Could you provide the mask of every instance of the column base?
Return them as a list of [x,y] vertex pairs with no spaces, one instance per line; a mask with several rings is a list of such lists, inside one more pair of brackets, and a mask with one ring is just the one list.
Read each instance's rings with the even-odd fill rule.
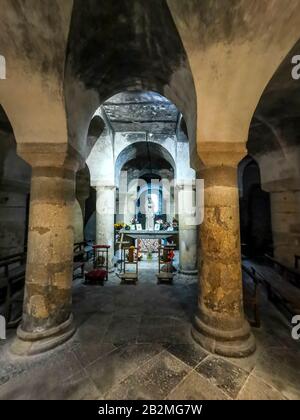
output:
[[234,330],[226,330],[213,327],[206,324],[198,317],[196,317],[192,330],[192,335],[195,341],[205,349],[212,353],[227,357],[240,358],[249,356],[255,352],[256,348],[255,339],[252,333],[248,322],[245,320],[241,328]]
[[198,270],[184,270],[179,268],[178,273],[181,274],[189,276],[197,276],[198,274]]
[[29,333],[24,331],[20,325],[17,331],[17,336],[11,346],[10,350],[14,355],[21,356],[31,356],[35,355],[51,350],[64,343],[74,335],[76,329],[73,323],[73,315],[71,314],[68,320],[62,324],[57,327],[47,330],[43,332]]

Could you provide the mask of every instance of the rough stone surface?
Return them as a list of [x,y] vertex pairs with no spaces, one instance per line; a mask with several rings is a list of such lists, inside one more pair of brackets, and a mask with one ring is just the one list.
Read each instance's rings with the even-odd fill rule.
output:
[[[229,356],[235,356],[248,355],[255,350],[255,344],[248,325],[244,318],[242,298],[242,283],[239,216],[237,178],[237,170],[233,163],[229,166],[218,166],[218,157],[217,150],[214,156],[207,150],[203,156],[208,165],[201,171],[205,184],[204,222],[200,225],[199,238],[201,246],[200,258],[199,289],[199,305],[193,332],[194,338],[207,349],[218,354]],[[222,149],[220,158],[225,161],[226,154]],[[234,156],[228,155],[228,164],[234,160]]]

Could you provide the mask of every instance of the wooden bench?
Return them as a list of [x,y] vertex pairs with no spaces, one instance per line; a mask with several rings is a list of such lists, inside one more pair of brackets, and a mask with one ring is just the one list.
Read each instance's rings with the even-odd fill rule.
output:
[[243,275],[243,289],[244,307],[248,306],[252,309],[253,313],[253,319],[248,320],[253,327],[259,328],[261,324],[260,315],[260,292],[261,282],[257,274],[257,273],[253,267],[248,267],[242,264],[242,269],[248,276],[251,280],[251,283],[247,282]]
[[4,310],[3,315],[6,320],[8,328],[13,328],[17,326],[21,319],[22,313],[22,309],[16,318],[13,317],[13,308],[15,304],[19,304],[22,308],[25,281],[26,263],[26,252],[16,254],[12,255],[0,259],[0,302],[4,304]]
[[268,295],[268,299],[272,302],[283,311],[289,321],[295,315],[300,315],[300,292],[299,288],[292,283],[288,282],[285,277],[281,277],[276,271],[272,276],[272,272],[268,275],[267,273],[262,274],[261,272],[256,271],[256,275],[257,275],[260,281],[265,287]]
[[283,278],[297,287],[300,288],[300,274],[299,270],[292,268],[289,267],[267,254],[264,255],[266,259],[279,274],[283,276]]

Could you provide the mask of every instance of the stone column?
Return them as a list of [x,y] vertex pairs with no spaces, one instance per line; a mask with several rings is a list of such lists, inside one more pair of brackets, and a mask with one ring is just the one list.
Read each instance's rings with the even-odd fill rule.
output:
[[109,271],[113,271],[114,245],[114,232],[115,210],[115,186],[96,186],[97,193],[96,210],[96,241],[98,245],[110,245],[111,247],[109,251]]
[[12,352],[19,355],[31,355],[48,350],[66,341],[74,333],[73,318],[71,312],[71,290],[73,270],[73,208],[75,193],[75,172],[78,167],[77,160],[71,156],[65,145],[50,147],[50,145],[19,145],[18,152],[32,167],[31,190],[28,247],[25,293],[22,323],[17,331],[17,338],[12,346]]
[[195,275],[198,273],[197,264],[197,229],[195,213],[193,210],[193,206],[195,206],[195,192],[193,189],[192,185],[177,185],[178,212],[179,224],[179,272],[186,275]]
[[294,255],[300,255],[300,191],[295,189],[281,188],[277,185],[277,191],[271,191],[270,188],[272,226],[273,239],[274,257],[287,266],[294,267]]
[[242,295],[242,283],[240,237],[239,206],[237,180],[237,166],[244,154],[244,149],[239,150],[238,145],[232,144],[213,144],[214,148],[201,150],[200,157],[204,165],[198,177],[204,179],[204,220],[200,227],[200,242],[199,287],[198,310],[192,332],[194,339],[206,349],[214,353],[231,357],[242,357],[251,354],[255,349],[255,341],[244,315]]

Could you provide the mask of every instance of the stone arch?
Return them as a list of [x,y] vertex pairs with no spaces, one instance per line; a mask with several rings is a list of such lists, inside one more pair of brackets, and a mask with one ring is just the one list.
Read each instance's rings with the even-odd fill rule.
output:
[[262,255],[270,249],[272,245],[271,212],[270,195],[262,189],[260,170],[258,162],[248,154],[240,163],[238,167],[238,177],[240,193],[240,224],[241,236],[243,247],[242,247],[244,255]]
[[[95,0],[78,0],[74,5],[68,43],[68,52],[66,62],[65,94],[68,113],[69,129],[73,146],[79,150],[83,149],[88,129],[88,125],[96,109],[109,98],[116,94],[125,90],[152,90],[164,96],[174,103],[184,116],[188,128],[191,153],[192,158],[195,147],[196,137],[196,97],[193,78],[182,42],[165,1],[155,0],[148,4],[134,0],[133,2],[112,3],[103,9]],[[123,19],[115,19],[116,11],[121,15]],[[114,45],[113,53],[110,45]],[[97,50],[101,50],[101,54],[97,54]]]
[[248,155],[244,157],[241,161],[238,166],[238,177],[239,195],[241,199],[244,195],[245,190],[244,179],[244,174],[246,170],[249,166],[253,165],[257,166],[258,174],[258,180],[260,184],[260,173],[259,166],[255,159],[251,156],[248,153]]
[[[117,186],[120,173],[122,168],[126,163],[134,158],[136,154],[136,151],[134,145],[139,145],[146,149],[147,145],[147,141],[136,141],[129,145],[119,153],[115,160],[115,181]],[[156,153],[161,154],[164,160],[166,160],[174,170],[174,176],[176,176],[176,168],[175,157],[163,146],[157,142],[148,142],[155,151]]]

